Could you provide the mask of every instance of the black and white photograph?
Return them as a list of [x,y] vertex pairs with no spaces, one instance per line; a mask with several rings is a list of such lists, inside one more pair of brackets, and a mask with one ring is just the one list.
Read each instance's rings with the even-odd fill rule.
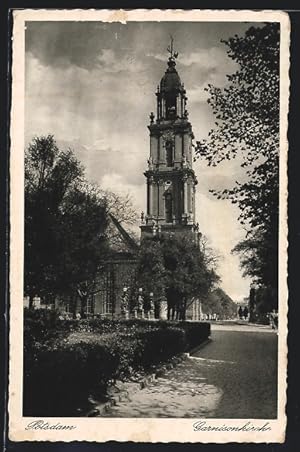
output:
[[286,173],[287,145],[289,19],[283,12],[161,11],[25,10],[14,12],[12,70],[11,149],[11,318],[17,329],[11,332],[9,409],[12,440],[97,441],[283,442],[285,433],[287,305],[287,177]]

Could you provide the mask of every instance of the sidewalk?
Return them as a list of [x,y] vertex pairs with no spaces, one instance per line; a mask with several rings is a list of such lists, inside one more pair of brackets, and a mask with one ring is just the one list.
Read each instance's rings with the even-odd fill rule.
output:
[[252,323],[245,321],[237,320],[239,321],[227,321],[229,322],[223,321],[211,322],[211,331],[223,330],[226,331],[239,331],[252,332],[250,331],[257,332],[266,332],[277,333],[277,330],[272,329],[270,325],[265,325]]
[[200,418],[234,418],[271,419],[276,417],[277,403],[277,335],[269,326],[245,325],[222,325],[212,324],[211,341],[194,352],[192,356],[179,364],[175,368],[167,370],[164,375],[154,380],[144,389],[131,393],[130,400],[121,401],[102,416],[106,417],[125,417]]

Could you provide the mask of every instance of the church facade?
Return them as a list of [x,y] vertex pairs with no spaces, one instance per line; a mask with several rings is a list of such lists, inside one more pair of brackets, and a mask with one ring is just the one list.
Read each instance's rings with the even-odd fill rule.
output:
[[148,167],[144,174],[146,178],[147,188],[147,206],[146,215],[142,214],[141,235],[141,241],[144,237],[162,233],[189,234],[192,239],[198,240],[198,232],[199,226],[195,222],[195,200],[197,180],[193,168],[193,152],[192,141],[194,137],[191,124],[188,118],[186,91],[176,69],[176,53],[171,49],[166,71],[157,88],[156,97],[156,118],[153,111],[150,115],[150,123],[148,127],[150,134],[150,155],[148,161]]

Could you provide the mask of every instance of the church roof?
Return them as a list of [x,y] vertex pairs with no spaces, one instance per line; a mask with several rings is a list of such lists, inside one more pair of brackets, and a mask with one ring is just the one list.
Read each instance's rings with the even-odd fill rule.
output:
[[161,80],[160,84],[160,88],[161,92],[168,92],[168,93],[182,89],[182,84],[179,76],[175,67],[176,66],[176,62],[173,58],[169,58],[168,65],[168,67],[164,75]]
[[118,243],[115,243],[116,247],[120,251],[127,251],[135,253],[139,250],[139,246],[136,242],[124,228],[118,220],[110,213],[109,215],[113,225],[117,229],[119,237]]

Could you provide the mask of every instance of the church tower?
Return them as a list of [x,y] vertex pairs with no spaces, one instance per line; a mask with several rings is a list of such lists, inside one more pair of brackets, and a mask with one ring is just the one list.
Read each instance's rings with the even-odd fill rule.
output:
[[150,155],[148,161],[148,168],[144,173],[147,184],[147,210],[146,215],[142,214],[141,239],[162,233],[183,233],[190,234],[192,239],[196,239],[198,235],[198,227],[195,223],[195,195],[197,180],[192,167],[193,162],[192,139],[194,138],[191,124],[188,118],[186,91],[176,69],[176,59],[178,55],[173,49],[173,38],[168,49],[170,56],[167,63],[167,68],[157,88],[156,97],[157,107],[156,118],[152,111],[150,115],[150,123],[148,127],[150,134]]

